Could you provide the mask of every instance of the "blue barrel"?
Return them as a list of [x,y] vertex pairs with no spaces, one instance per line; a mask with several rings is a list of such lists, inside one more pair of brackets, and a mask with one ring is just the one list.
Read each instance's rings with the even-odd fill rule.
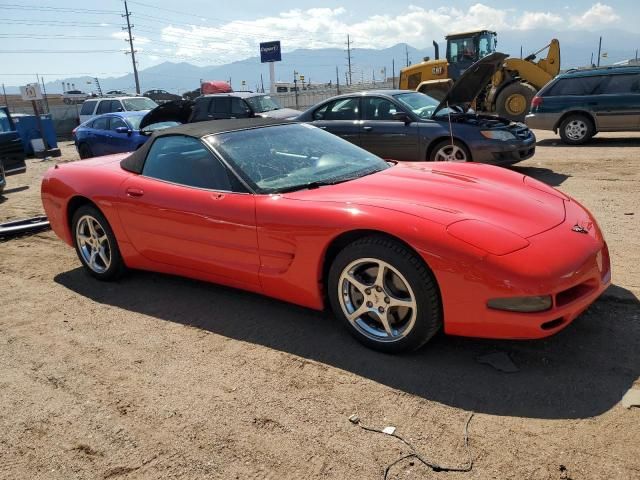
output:
[[[34,151],[31,144],[32,139],[42,138],[38,130],[37,119],[35,115],[19,114],[12,114],[12,118],[19,136],[20,136],[24,150],[27,155],[33,155]],[[53,123],[50,114],[41,115],[41,121],[44,132],[44,136],[49,147],[57,148],[57,138]]]

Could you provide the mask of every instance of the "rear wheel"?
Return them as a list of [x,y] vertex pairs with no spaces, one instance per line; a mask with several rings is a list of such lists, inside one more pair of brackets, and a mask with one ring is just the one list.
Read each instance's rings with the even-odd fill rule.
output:
[[443,140],[437,143],[431,151],[429,161],[436,161],[466,162],[471,161],[471,154],[465,145],[461,142],[454,139],[453,142],[449,139]]
[[72,224],[75,248],[79,258],[89,274],[100,280],[114,280],[121,276],[126,269],[120,253],[115,236],[108,222],[102,213],[92,205],[84,205],[77,209],[73,216]]
[[435,335],[441,326],[441,309],[437,286],[432,273],[417,256],[400,243],[382,236],[371,236],[356,241],[346,247],[339,253],[331,266],[328,281],[328,291],[330,303],[335,315],[343,321],[349,331],[362,343],[374,349],[390,353],[413,350],[419,348]]
[[89,145],[85,143],[83,143],[78,146],[78,152],[81,159],[84,159],[91,158],[93,155],[92,151]]
[[531,102],[537,91],[534,87],[526,83],[516,82],[503,88],[498,95],[496,99],[496,112],[503,117],[513,121],[523,121],[530,108]]
[[560,135],[563,142],[572,145],[584,144],[590,140],[594,134],[594,127],[592,121],[584,115],[578,114],[570,114],[561,122],[560,129]]

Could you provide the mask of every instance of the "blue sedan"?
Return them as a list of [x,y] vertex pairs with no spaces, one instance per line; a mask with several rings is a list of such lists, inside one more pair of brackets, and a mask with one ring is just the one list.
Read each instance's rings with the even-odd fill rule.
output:
[[116,112],[95,117],[79,126],[73,130],[73,139],[80,157],[84,158],[133,151],[140,147],[149,137],[149,131],[162,128],[178,125],[178,122],[164,122],[155,124],[140,131],[139,126],[143,118],[150,111],[134,111],[132,112]]

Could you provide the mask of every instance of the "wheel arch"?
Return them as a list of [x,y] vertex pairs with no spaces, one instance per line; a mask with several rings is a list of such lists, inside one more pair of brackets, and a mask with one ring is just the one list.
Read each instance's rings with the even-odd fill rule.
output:
[[554,125],[553,129],[554,133],[557,133],[562,123],[568,116],[577,114],[578,115],[582,115],[586,117],[590,120],[594,128],[594,135],[598,130],[598,125],[595,118],[593,114],[587,110],[583,109],[573,109],[575,110],[570,110],[563,113],[559,118]]
[[442,298],[439,284],[433,270],[415,248],[401,238],[395,235],[381,230],[369,229],[357,229],[355,230],[345,231],[333,238],[327,246],[321,259],[321,263],[319,287],[321,288],[322,299],[325,306],[328,305],[327,296],[327,283],[331,266],[340,251],[350,244],[360,239],[371,236],[380,236],[398,243],[411,252],[427,269],[433,277],[436,287],[438,298],[442,306]]
[[65,224],[68,230],[70,238],[73,238],[73,227],[72,223],[73,217],[76,211],[81,207],[85,205],[89,205],[92,206],[102,213],[104,214],[100,209],[97,204],[92,201],[88,198],[84,196],[80,195],[75,195],[68,201],[66,209],[66,220]]
[[[451,137],[449,136],[442,135],[432,139],[428,146],[426,150],[425,161],[430,161],[431,155],[436,146],[442,141],[446,140],[450,141]],[[473,161],[473,154],[471,149],[468,143],[460,138],[454,135],[453,140],[458,141],[463,144],[469,153],[469,161]]]

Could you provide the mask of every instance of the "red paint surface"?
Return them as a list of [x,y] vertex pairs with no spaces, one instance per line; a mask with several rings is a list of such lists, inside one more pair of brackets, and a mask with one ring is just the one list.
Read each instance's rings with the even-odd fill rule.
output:
[[[505,169],[480,164],[432,163],[402,163],[382,172],[337,185],[279,195],[250,195],[195,189],[158,181],[122,170],[118,164],[124,154],[61,165],[48,171],[42,183],[42,200],[54,232],[72,246],[67,209],[73,197],[87,197],[103,211],[115,233],[124,261],[129,267],[181,275],[250,290],[315,309],[325,308],[323,267],[328,247],[341,235],[360,230],[376,231],[401,239],[418,253],[435,274],[442,299],[445,331],[450,334],[496,338],[538,338],[550,335],[565,327],[601,294],[610,282],[609,255],[602,235],[592,214],[569,197],[533,179]],[[487,309],[486,303],[489,298],[529,295],[553,295],[554,308],[543,313],[521,314]],[[570,229],[577,224],[590,228],[587,234],[576,233]],[[543,330],[542,323],[559,320],[553,328]]]

